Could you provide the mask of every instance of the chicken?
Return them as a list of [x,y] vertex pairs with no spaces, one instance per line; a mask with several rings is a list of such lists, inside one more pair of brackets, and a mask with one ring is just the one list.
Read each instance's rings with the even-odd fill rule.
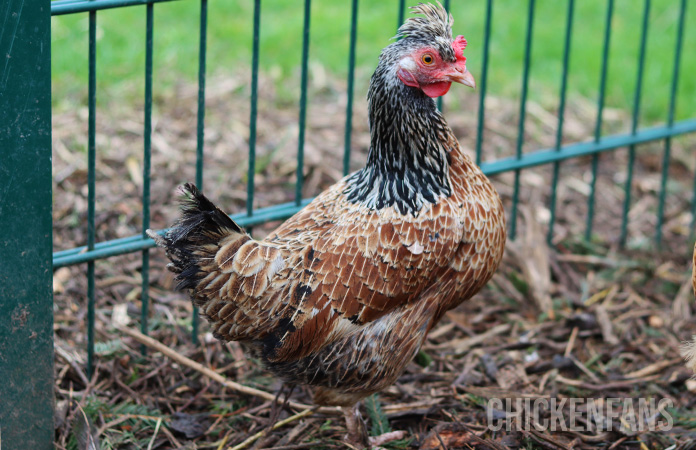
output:
[[412,8],[418,15],[407,20],[398,30],[398,39],[383,50],[369,87],[368,100],[371,143],[366,166],[334,184],[262,241],[255,240],[190,184],[183,186],[182,216],[164,236],[147,231],[173,262],[167,266],[177,274],[178,288],[187,290],[220,341],[239,341],[249,354],[261,360],[267,369],[288,383],[312,386],[315,404],[344,407],[350,442],[360,446],[366,443],[357,406],[362,399],[393,384],[420,349],[428,333],[447,311],[473,296],[490,280],[501,260],[506,239],[504,211],[499,196],[488,179],[461,148],[433,99],[448,92],[452,82],[475,87],[463,53],[467,41],[462,36],[452,39],[451,28],[453,20],[441,5],[421,4]]
[[[696,336],[693,336],[693,341],[683,345],[681,351],[681,355],[685,358],[687,363],[687,367],[693,371],[696,375]],[[692,268],[692,284],[695,297],[696,295],[696,244],[694,250]]]

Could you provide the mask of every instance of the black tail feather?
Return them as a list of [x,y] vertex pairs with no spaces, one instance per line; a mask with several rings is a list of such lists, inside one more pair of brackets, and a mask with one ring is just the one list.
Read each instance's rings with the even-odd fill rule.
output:
[[180,202],[182,215],[175,225],[168,234],[174,243],[183,239],[200,238],[201,231],[206,236],[211,233],[222,235],[226,235],[231,232],[240,233],[245,233],[239,226],[222,211],[218,208],[199,191],[193,183],[186,183],[178,189],[182,195]]
[[225,237],[231,234],[246,234],[244,230],[202,194],[193,183],[186,183],[178,189],[182,196],[180,201],[181,209],[181,216],[172,227],[162,236],[151,230],[147,230],[147,234],[161,247],[165,248],[168,256],[172,263],[168,265],[169,270],[177,274],[178,285],[177,289],[195,288],[196,284],[204,276],[199,264],[203,257],[215,255],[205,255],[205,245],[210,244],[215,244]]

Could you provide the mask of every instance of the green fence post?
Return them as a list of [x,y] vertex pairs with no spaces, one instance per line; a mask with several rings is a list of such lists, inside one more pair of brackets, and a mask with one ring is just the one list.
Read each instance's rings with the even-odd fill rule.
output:
[[0,446],[4,449],[52,449],[54,432],[53,421],[53,363],[51,165],[50,0],[4,0],[0,5],[0,16],[4,19],[0,31],[0,191],[0,229],[4,232],[0,244],[0,381]]

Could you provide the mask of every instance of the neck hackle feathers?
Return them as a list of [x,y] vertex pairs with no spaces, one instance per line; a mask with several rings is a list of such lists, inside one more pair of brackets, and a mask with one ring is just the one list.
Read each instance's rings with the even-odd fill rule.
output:
[[367,166],[350,177],[346,193],[350,201],[375,209],[393,206],[399,213],[416,215],[426,203],[435,203],[439,197],[451,195],[451,185],[448,172],[452,133],[433,100],[419,90],[406,86],[397,78],[395,67],[402,58],[410,54],[416,47],[427,46],[437,49],[443,60],[462,61],[466,40],[460,36],[453,42],[451,28],[454,19],[438,2],[438,5],[420,4],[411,8],[418,16],[409,18],[398,30],[397,41],[385,48],[380,56],[380,62],[371,80],[368,96],[371,140]]

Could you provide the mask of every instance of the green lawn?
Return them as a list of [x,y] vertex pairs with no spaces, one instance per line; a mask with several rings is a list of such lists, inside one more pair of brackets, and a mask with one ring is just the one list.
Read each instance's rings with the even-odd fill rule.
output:
[[[101,11],[98,15],[98,83],[100,91],[113,95],[141,92],[144,67],[144,6]],[[179,80],[196,80],[197,71],[199,1],[181,0],[155,6],[155,92]],[[276,81],[280,100],[297,98],[303,14],[301,1],[263,0],[261,20],[261,68]],[[679,5],[679,0],[652,0],[652,6],[644,82],[643,122],[664,120],[668,106]],[[526,26],[526,2],[519,0],[495,0],[489,79],[489,93],[514,98],[519,97]],[[211,0],[209,4],[208,70],[211,75],[240,71],[250,66],[253,1]],[[556,105],[560,80],[562,50],[565,25],[566,1],[538,0],[534,27],[530,99],[551,106]],[[611,42],[607,105],[629,109],[633,101],[643,2],[636,0],[616,0]],[[87,14],[54,17],[52,21],[52,64],[54,84],[54,102],[60,105],[62,99],[84,99],[86,95],[87,47]],[[606,8],[606,0],[576,0],[576,18],[573,33],[569,88],[571,93],[593,99],[597,98]],[[350,1],[315,0],[312,5],[310,64],[315,68],[323,65],[329,75],[344,78],[347,71]],[[374,68],[380,49],[389,43],[396,29],[398,0],[376,2],[363,0],[360,4],[357,51],[358,95],[363,95],[367,79]],[[485,0],[454,0],[452,6],[455,22],[455,34],[463,34],[468,40],[468,66],[476,76],[480,73],[485,7]],[[696,26],[696,5],[691,4],[687,12],[677,115],[678,120],[696,116]]]

